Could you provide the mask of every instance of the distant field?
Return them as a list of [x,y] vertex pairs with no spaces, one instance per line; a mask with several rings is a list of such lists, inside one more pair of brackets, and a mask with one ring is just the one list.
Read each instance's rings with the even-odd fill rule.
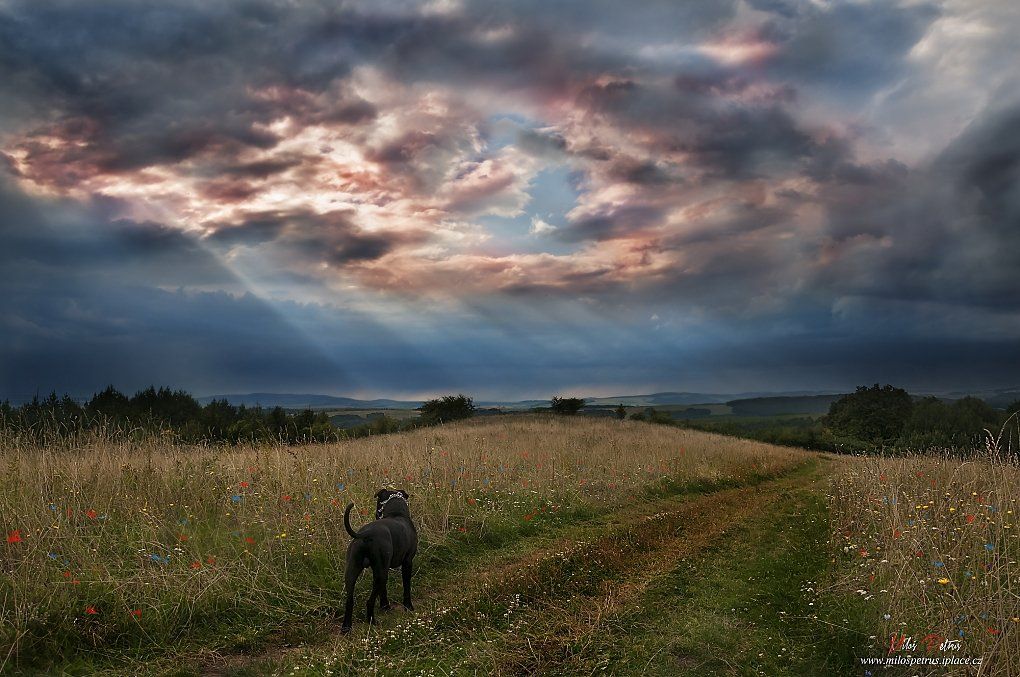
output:
[[376,418],[384,416],[399,421],[411,420],[419,417],[420,412],[414,409],[325,409],[327,414],[334,425],[340,428],[348,428],[369,423]]

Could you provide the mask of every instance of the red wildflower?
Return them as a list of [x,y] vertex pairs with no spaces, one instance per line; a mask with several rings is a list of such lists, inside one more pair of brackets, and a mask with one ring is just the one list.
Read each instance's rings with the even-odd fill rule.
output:
[[970,515],[966,515],[966,519],[967,523],[972,523],[975,521],[976,517],[975,515],[969,514]]
[[250,545],[255,543],[255,539],[254,538],[249,536],[245,538],[245,542]]
[[196,570],[200,569],[202,565],[200,561],[195,561],[191,563],[191,569]]
[[87,605],[86,608],[85,613],[90,615],[94,615],[98,614],[98,612],[95,607],[96,606],[91,605]]
[[7,536],[7,543],[19,543],[23,541],[20,530],[14,530],[9,532]]
[[140,618],[142,614],[142,613],[141,609],[134,609],[130,611],[131,615],[136,618]]
[[95,510],[90,508],[90,509],[85,512],[85,515],[90,519],[95,519],[97,518],[97,514]]
[[238,485],[242,488],[248,488],[249,486],[249,482],[245,481],[241,481]]

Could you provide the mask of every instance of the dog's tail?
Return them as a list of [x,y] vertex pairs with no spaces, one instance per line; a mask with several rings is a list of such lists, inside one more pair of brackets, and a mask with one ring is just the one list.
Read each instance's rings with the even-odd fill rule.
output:
[[346,508],[344,515],[344,523],[346,530],[353,539],[359,538],[358,533],[354,531],[351,525],[350,520],[350,513],[354,507],[354,503],[349,503]]

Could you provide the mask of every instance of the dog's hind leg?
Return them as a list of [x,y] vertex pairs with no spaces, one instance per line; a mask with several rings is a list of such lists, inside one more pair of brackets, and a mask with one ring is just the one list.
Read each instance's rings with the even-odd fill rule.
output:
[[345,572],[345,585],[346,597],[344,615],[341,628],[341,632],[346,633],[350,632],[352,625],[352,621],[355,589],[357,581],[361,573],[361,567],[356,564],[349,558]]
[[403,605],[407,610],[412,611],[413,607],[411,596],[412,560],[406,559],[402,564],[403,599]]
[[385,600],[388,570],[386,569],[385,565],[373,563],[373,587],[368,600],[366,618],[367,622],[371,623],[375,623],[375,605],[377,597],[381,597]]

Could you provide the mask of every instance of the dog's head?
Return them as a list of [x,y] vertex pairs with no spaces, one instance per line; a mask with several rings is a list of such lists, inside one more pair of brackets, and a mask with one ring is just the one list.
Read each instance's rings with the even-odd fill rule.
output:
[[411,497],[407,492],[401,489],[394,490],[388,489],[381,489],[376,495],[377,504],[376,513],[376,519],[380,519],[386,517],[410,517],[409,509],[407,501]]

